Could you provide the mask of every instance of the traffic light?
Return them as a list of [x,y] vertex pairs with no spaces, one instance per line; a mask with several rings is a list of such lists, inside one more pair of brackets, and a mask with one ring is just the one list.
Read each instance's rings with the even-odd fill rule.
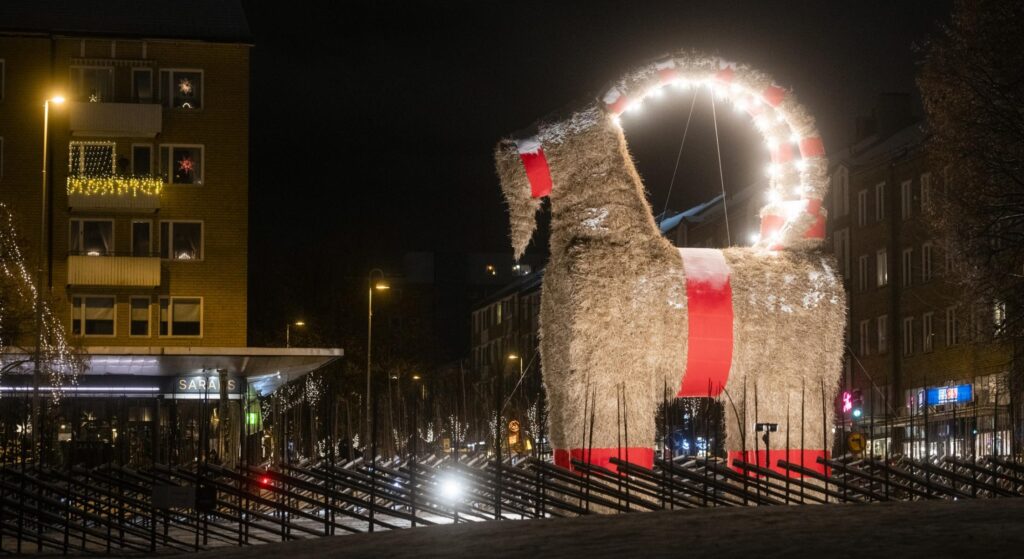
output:
[[851,416],[854,420],[859,419],[863,416],[863,397],[861,389],[853,389],[851,395]]

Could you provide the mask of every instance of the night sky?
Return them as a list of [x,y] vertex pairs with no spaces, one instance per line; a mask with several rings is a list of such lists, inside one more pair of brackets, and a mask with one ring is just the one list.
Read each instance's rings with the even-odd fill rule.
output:
[[[595,94],[629,68],[677,48],[696,48],[757,67],[794,91],[818,119],[828,150],[835,152],[851,142],[854,116],[869,113],[879,92],[914,90],[915,49],[949,12],[949,1],[829,2],[508,2],[336,3],[317,9],[254,1],[244,2],[255,44],[252,63],[251,290],[253,331],[287,313],[309,312],[322,303],[322,290],[345,289],[344,279],[363,278],[371,267],[390,264],[405,251],[508,252],[506,220],[491,156],[492,147],[502,137],[574,101]],[[637,117],[624,119],[627,136],[656,211],[663,207],[692,94],[678,93]],[[710,100],[699,97],[668,207],[681,210],[719,193]],[[737,190],[759,178],[767,156],[749,122],[719,104],[718,118],[726,190]]]

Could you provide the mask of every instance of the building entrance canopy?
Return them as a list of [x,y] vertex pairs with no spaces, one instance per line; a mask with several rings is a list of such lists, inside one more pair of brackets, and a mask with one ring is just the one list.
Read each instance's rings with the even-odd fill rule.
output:
[[[82,356],[86,369],[79,386],[70,388],[67,392],[117,392],[116,387],[99,386],[97,376],[117,381],[123,392],[136,392],[147,389],[157,392],[169,389],[177,394],[218,394],[220,373],[227,373],[230,393],[232,379],[242,379],[261,396],[271,393],[284,384],[319,368],[343,356],[343,349],[336,348],[190,347],[94,347],[88,348]],[[21,390],[31,386],[31,354],[9,352],[3,361],[23,360],[22,364],[0,381],[0,389]],[[144,377],[160,377],[146,382]]]

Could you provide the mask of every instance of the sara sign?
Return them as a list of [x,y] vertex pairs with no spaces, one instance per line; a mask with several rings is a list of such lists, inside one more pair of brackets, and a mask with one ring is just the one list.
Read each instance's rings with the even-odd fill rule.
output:
[[928,405],[937,405],[970,402],[973,398],[972,384],[960,384],[962,385],[928,388],[926,399]]
[[[198,394],[208,393],[214,395],[219,394],[221,387],[219,375],[211,375],[207,376],[197,375],[195,376],[184,376],[176,378],[174,388],[177,393]],[[239,390],[239,383],[237,378],[233,377],[229,377],[225,380],[227,384],[226,388],[228,393],[237,393]]]

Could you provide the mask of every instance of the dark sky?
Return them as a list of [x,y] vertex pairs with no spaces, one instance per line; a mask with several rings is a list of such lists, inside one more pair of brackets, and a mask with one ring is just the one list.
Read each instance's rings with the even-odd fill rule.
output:
[[[322,8],[254,1],[244,2],[253,36],[251,226],[252,297],[269,297],[296,275],[317,275],[317,265],[291,266],[297,262],[338,259],[354,277],[406,250],[469,251],[507,251],[506,220],[490,153],[498,139],[569,103],[594,93],[629,68],[673,49],[697,48],[758,67],[795,92],[817,117],[829,151],[849,143],[854,116],[869,112],[878,92],[912,90],[916,56],[912,49],[948,13],[949,1],[733,2],[720,0],[709,2],[336,2]],[[659,109],[626,123],[626,131],[655,208],[662,208],[690,99],[682,94]],[[699,100],[669,207],[680,209],[715,195],[719,189],[710,109],[706,97]],[[738,189],[757,177],[767,159],[750,126],[729,111],[718,111],[726,187]]]

